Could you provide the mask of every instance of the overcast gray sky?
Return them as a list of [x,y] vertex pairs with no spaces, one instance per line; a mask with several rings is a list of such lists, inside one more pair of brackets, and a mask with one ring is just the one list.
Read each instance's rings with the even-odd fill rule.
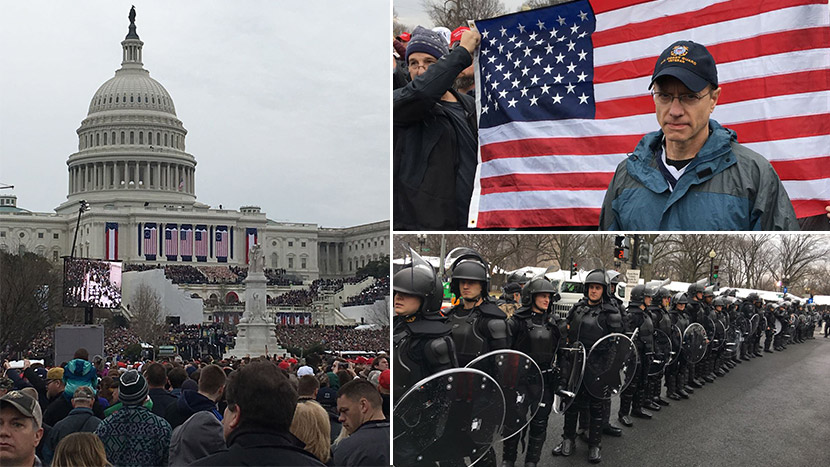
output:
[[19,206],[33,211],[50,212],[67,198],[67,157],[78,150],[77,128],[86,116],[92,95],[121,65],[121,43],[128,31],[130,6],[135,3],[137,32],[142,40],[144,68],[171,93],[178,117],[188,132],[185,149],[197,159],[196,180],[197,200],[210,205],[236,209],[242,205],[260,205],[270,219],[314,223],[328,227],[347,226],[389,219],[390,103],[389,42],[391,9],[388,3],[371,0],[342,2],[270,1],[100,1],[2,2],[0,14],[0,182],[16,186],[1,193],[16,193]]
[[[394,10],[398,17],[399,22],[408,26],[412,29],[419,25],[430,28],[434,26],[428,15],[427,15],[423,6],[424,0],[394,0]],[[516,12],[521,6],[524,0],[501,0],[507,12]],[[472,19],[482,19],[480,18],[469,18]]]

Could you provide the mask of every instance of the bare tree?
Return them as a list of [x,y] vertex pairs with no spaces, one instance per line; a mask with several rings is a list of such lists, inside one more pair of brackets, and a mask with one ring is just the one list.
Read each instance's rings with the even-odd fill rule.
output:
[[130,310],[132,313],[131,328],[136,334],[142,342],[155,345],[159,343],[166,329],[163,310],[160,297],[149,285],[142,283],[136,289],[131,305]]
[[780,237],[780,242],[775,249],[776,253],[774,260],[770,262],[769,272],[776,280],[786,276],[793,286],[804,280],[812,265],[825,259],[830,253],[830,247],[828,247],[828,235],[784,235]]
[[528,0],[524,1],[518,10],[521,11],[533,9],[540,8],[548,6],[556,5],[567,2],[573,0]]
[[735,287],[756,288],[764,273],[768,268],[770,244],[770,237],[766,235],[745,235],[725,236],[724,245],[725,249],[724,254],[719,260],[723,265],[722,269],[726,275],[723,282]]
[[393,7],[393,38],[399,35],[405,31],[411,31],[412,29],[411,27],[398,21],[398,16],[397,12]]
[[467,20],[475,20],[491,18],[505,13],[506,11],[502,2],[498,0],[424,0],[423,5],[430,18],[436,26],[443,26],[452,30],[463,25],[467,25]]
[[391,312],[388,297],[384,297],[383,299],[377,300],[367,308],[367,316],[369,322],[383,326],[389,326],[390,322],[390,316]]
[[0,252],[0,348],[16,353],[31,349],[31,343],[37,334],[57,323],[64,314],[62,307],[62,283],[60,270],[44,258],[33,253],[26,253],[17,255]]

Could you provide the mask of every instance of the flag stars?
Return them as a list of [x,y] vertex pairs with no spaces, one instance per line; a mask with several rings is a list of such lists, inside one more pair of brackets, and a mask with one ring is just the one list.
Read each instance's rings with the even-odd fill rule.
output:
[[577,74],[578,80],[578,82],[584,82],[588,75],[587,75],[583,72],[581,72],[578,76]]
[[482,33],[482,37],[486,39],[487,38],[489,37],[489,31],[487,30],[483,30]]
[[580,101],[580,104],[587,104],[588,98],[589,100],[589,96],[588,96],[583,93],[579,96],[578,97]]
[[501,35],[502,37],[506,36],[507,29],[502,26],[500,29]]
[[542,59],[541,57],[537,56],[533,58],[533,64],[535,65],[539,65],[541,63]]
[[508,52],[506,55],[507,62],[508,61],[512,60],[512,52]]
[[500,44],[497,48],[499,52],[499,53],[503,53],[504,45],[502,44]]
[[550,39],[555,38],[558,33],[558,30],[554,28],[555,29],[550,30]]
[[578,53],[579,59],[579,61],[585,60],[587,55],[587,52],[583,51],[585,50],[583,49]]
[[514,44],[514,48],[519,48],[523,45],[524,45],[523,41],[520,40]]
[[514,99],[516,98],[511,98],[511,100],[507,101],[509,105],[509,107],[515,107],[515,106],[518,101]]
[[526,76],[530,69],[526,67],[525,67],[520,71],[522,72],[522,76]]
[[508,42],[515,42],[517,38],[515,35],[514,35],[509,38],[508,37]]
[[572,34],[577,34],[575,33],[579,32],[579,28],[577,24],[574,24],[570,29]]
[[486,105],[482,107],[481,113],[483,114],[487,114],[489,110],[489,106]]
[[546,52],[546,56],[548,54],[552,54],[553,50],[554,47],[552,45],[548,44],[545,48]]
[[567,65],[568,73],[575,73],[576,64],[575,66],[571,61],[569,65]]
[[561,101],[563,98],[563,96],[560,96],[558,92],[556,95],[552,96],[552,97],[554,104],[562,103],[561,102]]
[[508,71],[503,74],[505,80],[509,80],[511,78],[512,74],[510,71]]
[[500,83],[497,81],[493,81],[491,84],[493,90],[496,90],[498,87]]
[[528,57],[530,54],[532,50],[530,47],[525,47],[525,49],[523,49],[524,55],[526,57]]
[[540,19],[538,20],[537,21],[537,26],[539,29],[540,30],[545,29],[545,24]]
[[578,35],[578,38],[583,38],[587,36],[587,32],[583,32]]
[[525,28],[522,24],[518,24],[518,29],[520,33],[524,33],[525,32]]
[[494,63],[497,58],[496,56],[491,56],[487,58],[488,63]]
[[556,56],[555,55],[556,61],[556,63],[564,63],[563,61],[565,57],[561,52]]
[[521,63],[520,59],[516,59],[513,63],[514,63],[514,68],[518,68],[521,64]]
[[551,86],[547,85],[548,84],[543,84],[543,85],[541,88],[541,92],[542,94],[546,94],[548,93]]
[[577,15],[580,17],[581,21],[587,21],[588,14],[580,10],[580,13]]
[[560,16],[558,16],[557,20],[560,26],[565,24],[565,19]]
[[537,105],[538,98],[536,96],[532,96],[529,100],[530,102],[530,106]]
[[507,93],[506,89],[501,91],[499,91],[499,98],[505,98]]
[[521,84],[521,81],[519,79],[515,79],[515,80],[511,82],[512,86],[512,88],[518,88],[519,84]]
[[575,90],[575,86],[570,83],[569,82],[566,86],[567,91],[566,94],[569,93],[575,93],[574,88]]
[[491,38],[489,41],[489,42],[491,46],[495,45],[498,41],[496,38]]
[[553,77],[555,85],[556,84],[561,84],[564,77],[560,74],[557,74],[557,75]]
[[550,74],[553,69],[553,67],[552,67],[548,64],[543,68],[544,72],[544,74]]
[[498,64],[497,66],[496,64],[495,70],[501,72],[504,66],[504,64]]
[[534,76],[530,78],[531,82],[532,85],[536,85],[538,82],[540,78],[539,79],[537,75],[534,75]]
[[568,47],[568,51],[574,51],[574,48],[576,44],[572,41],[569,41],[567,45]]
[[527,95],[528,91],[529,90],[525,87],[524,87],[520,90],[521,92],[521,97],[525,97]]
[[534,41],[535,41],[537,37],[537,33],[534,32],[529,35],[529,40]]

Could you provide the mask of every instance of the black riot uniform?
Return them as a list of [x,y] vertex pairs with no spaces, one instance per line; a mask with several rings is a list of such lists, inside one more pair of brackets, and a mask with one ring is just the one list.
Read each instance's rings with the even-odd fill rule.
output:
[[[703,286],[696,283],[691,283],[687,291],[688,304],[686,308],[686,313],[691,323],[697,323],[705,326],[704,321],[706,316],[704,308],[702,303],[704,290]],[[698,361],[698,364],[690,364],[689,385],[696,388],[702,387],[706,382],[703,378],[703,368]]]
[[[585,296],[570,310],[566,319],[568,330],[566,340],[568,344],[580,341],[588,350],[601,338],[610,333],[619,333],[623,331],[622,318],[617,307],[609,302],[607,296],[607,283],[604,270],[597,269],[590,272],[585,279]],[[589,461],[598,463],[601,459],[600,451],[603,407],[602,400],[591,395],[582,384],[578,390],[574,402],[565,413],[563,440],[553,451],[554,455],[571,455],[574,449],[578,416],[579,412],[586,404],[589,408],[590,417],[589,436]],[[589,300],[591,284],[601,285],[602,292],[597,301]]]
[[[682,398],[688,399],[690,394],[685,387],[688,380],[686,359],[682,350],[678,349],[680,353],[675,362],[667,366],[665,373],[665,378],[668,397],[674,400],[678,400]],[[682,293],[678,293],[672,299],[671,307],[669,313],[670,322],[673,327],[677,327],[681,334],[683,333],[690,323],[684,311],[688,303],[686,295]]]
[[774,351],[769,349],[774,339],[774,332],[776,319],[775,312],[775,306],[771,303],[765,304],[764,312],[764,316],[766,320],[766,325],[764,331],[765,336],[764,347],[764,352],[771,353]]
[[393,275],[393,292],[417,296],[421,299],[421,306],[415,313],[407,316],[395,316],[393,330],[394,351],[392,357],[394,394],[398,399],[411,387],[420,380],[440,371],[459,366],[454,351],[454,344],[450,336],[451,329],[445,318],[439,314],[443,296],[443,286],[429,264],[418,264],[414,259],[412,264]]
[[[529,425],[525,458],[525,467],[535,467],[541,459],[541,454],[546,437],[548,420],[553,404],[554,393],[559,389],[559,371],[553,364],[556,353],[559,347],[562,334],[558,323],[564,324],[564,320],[558,319],[556,314],[551,312],[551,305],[560,298],[550,281],[541,276],[530,280],[522,291],[521,307],[516,311],[508,322],[513,340],[512,348],[528,355],[535,361],[542,371],[544,388],[540,406]],[[515,435],[504,441],[502,467],[513,467],[516,460],[519,441],[522,436]],[[542,311],[535,305],[536,295],[546,293],[550,296],[549,306]]]
[[716,334],[716,337],[719,341],[717,350],[715,350],[714,374],[719,377],[725,376],[729,369],[726,360],[726,331],[729,327],[729,320],[727,312],[727,301],[725,297],[719,296],[713,300],[713,307],[715,314],[715,324],[721,326],[723,333]]
[[653,354],[653,333],[654,329],[651,314],[645,310],[647,297],[653,296],[647,294],[645,285],[637,285],[632,290],[628,307],[626,311],[625,324],[625,333],[632,338],[640,358],[635,377],[626,389],[621,393],[618,418],[622,424],[629,427],[633,425],[629,415],[641,418],[651,419],[652,414],[643,410],[646,399],[646,385],[648,381],[648,371]]
[[[660,331],[668,337],[670,335],[672,323],[668,313],[667,307],[669,303],[670,293],[665,287],[659,287],[654,295],[651,309],[655,332]],[[665,370],[665,366],[662,371],[649,378],[649,387],[647,393],[650,400],[659,406],[668,406],[670,403],[661,397],[662,387],[661,383]]]

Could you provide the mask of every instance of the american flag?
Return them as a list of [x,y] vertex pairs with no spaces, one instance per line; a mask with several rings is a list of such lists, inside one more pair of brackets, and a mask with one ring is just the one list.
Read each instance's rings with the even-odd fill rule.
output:
[[626,0],[581,1],[475,22],[483,38],[476,62],[477,95],[480,118],[480,160],[468,226],[481,228],[569,226],[597,226],[603,198],[617,165],[631,152],[644,134],[658,129],[648,85],[658,55],[675,40],[691,40],[705,45],[715,58],[722,92],[712,118],[737,132],[739,142],[768,158],[784,183],[798,217],[821,214],[830,197],[830,43],[830,11],[827,0],[700,0],[695,2]]
[[215,239],[216,255],[217,259],[226,259],[228,255],[228,244],[229,246],[227,226],[217,226],[215,234]]
[[107,222],[105,226],[105,248],[106,252],[105,256],[107,260],[118,260],[118,224]]
[[208,255],[209,239],[207,228],[205,225],[197,225],[194,232],[195,240],[194,239],[195,247],[195,255],[198,261],[202,262],[206,261]]
[[156,224],[154,223],[145,223],[144,228],[144,242],[143,246],[146,260],[155,260],[157,252],[158,238]]
[[180,236],[179,240],[180,248],[180,252],[183,261],[191,261],[193,253],[193,230],[192,225],[188,224],[183,224],[180,228]]
[[177,233],[178,229],[176,224],[166,224],[165,229],[165,242],[164,247],[166,256],[169,261],[176,261],[178,254],[178,238]]

